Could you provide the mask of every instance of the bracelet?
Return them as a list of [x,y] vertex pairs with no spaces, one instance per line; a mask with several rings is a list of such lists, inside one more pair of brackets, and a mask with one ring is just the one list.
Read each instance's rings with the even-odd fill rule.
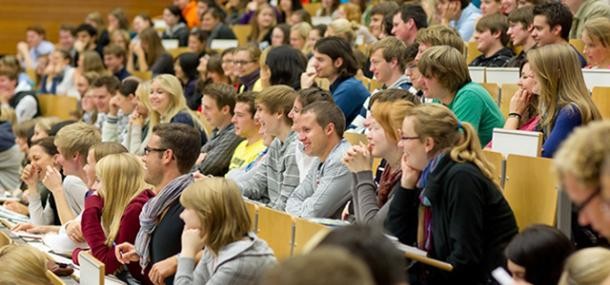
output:
[[521,114],[512,112],[513,113],[509,113],[508,116],[509,117],[517,117],[519,119],[523,118],[522,117],[522,115]]

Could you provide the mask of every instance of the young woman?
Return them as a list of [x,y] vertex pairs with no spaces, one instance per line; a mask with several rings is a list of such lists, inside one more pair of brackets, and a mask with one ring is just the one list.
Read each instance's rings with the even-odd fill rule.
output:
[[34,132],[31,138],[32,141],[36,141],[47,137],[51,135],[50,133],[53,126],[61,121],[59,118],[51,117],[46,117],[37,120],[35,125],[34,126]]
[[191,52],[187,52],[180,55],[176,60],[174,64],[175,75],[181,82],[188,107],[192,110],[196,110],[200,107],[202,95],[197,92],[197,83],[199,75],[197,69],[199,62],[199,58],[197,54]]
[[189,29],[184,22],[186,22],[179,7],[175,5],[171,5],[166,7],[163,11],[163,19],[167,26],[162,35],[162,39],[173,39],[178,40],[178,44],[180,47],[184,47],[188,45]]
[[225,73],[223,69],[224,62],[219,55],[213,55],[208,58],[206,66],[206,79],[210,80],[212,83],[221,84],[230,84],[231,80],[229,74]]
[[[92,255],[104,263],[106,272],[111,274],[122,268],[122,264],[115,258],[114,245],[125,242],[134,243],[140,227],[139,216],[143,206],[155,194],[150,190],[145,190],[144,171],[141,164],[136,157],[126,153],[108,155],[95,163],[96,185],[92,188],[97,189],[86,198],[81,224],[83,235],[91,251]],[[138,263],[131,263],[127,265],[130,275],[146,284],[151,284],[146,276],[141,275],[142,270]],[[78,255],[82,250],[78,248],[72,252],[72,261],[78,265]],[[95,155],[95,149],[89,153]]]
[[535,225],[527,228],[517,235],[512,240],[505,249],[505,255],[507,259],[507,266],[513,277],[517,281],[526,281],[532,284],[541,285],[554,285],[558,283],[563,267],[565,260],[571,255],[574,250],[573,244],[565,235],[555,228],[545,225]]
[[128,149],[130,153],[137,155],[143,155],[145,146],[147,145],[148,139],[149,114],[151,110],[149,99],[151,84],[150,80],[139,84],[135,92],[136,102],[136,107],[130,116],[128,128]]
[[316,16],[321,17],[331,17],[335,16],[335,12],[338,8],[340,4],[340,0],[322,0],[321,2],[321,6],[316,12]]
[[418,225],[404,225],[404,232],[395,233],[402,242],[411,243],[416,236],[418,246],[428,252],[428,256],[450,263],[454,270],[446,273],[436,269],[424,269],[429,284],[486,284],[491,271],[504,263],[503,250],[517,232],[516,220],[510,207],[504,198],[498,186],[492,180],[492,166],[484,159],[475,129],[468,123],[458,121],[455,115],[445,106],[434,104],[426,104],[409,109],[403,122],[398,145],[403,149],[401,164],[401,187],[395,195],[391,203],[386,223],[407,223],[412,217],[419,201],[421,206]]
[[47,265],[51,258],[41,251],[29,245],[21,245],[11,244],[0,248],[0,263],[4,265],[0,269],[0,274],[3,284],[43,285],[52,285],[51,281],[47,276]]
[[577,55],[573,48],[568,45],[547,45],[528,52],[527,58],[539,87],[539,112],[542,116],[539,125],[544,134],[544,140],[542,151],[542,157],[552,157],[560,145],[576,127],[587,124],[592,121],[601,119],[601,115],[593,102],[585,85]]
[[261,78],[263,86],[280,85],[280,84],[290,86],[296,90],[300,90],[300,76],[305,70],[307,64],[307,60],[303,54],[298,50],[286,45],[270,49],[261,68]]
[[238,83],[235,72],[234,56],[236,49],[237,48],[226,48],[220,55],[221,59],[221,63],[222,69],[224,73],[236,87],[236,89],[238,85],[235,85]]
[[294,48],[299,50],[305,55],[309,54],[312,50],[308,48],[306,44],[308,36],[312,29],[311,25],[305,22],[301,22],[292,26],[290,32],[290,45]]
[[[185,190],[179,199],[185,210],[179,215],[185,224],[182,236],[182,248],[178,262],[178,267],[174,281],[175,285],[194,284],[233,284],[238,285],[257,284],[260,277],[265,270],[273,266],[276,262],[273,252],[266,243],[251,232],[251,221],[237,184],[223,178],[208,178],[194,183]],[[195,256],[203,249],[203,255],[196,265]]]
[[95,104],[95,99],[90,93],[88,95],[89,87],[96,79],[100,77],[100,74],[93,72],[86,72],[88,73],[81,74],[76,77],[76,85],[77,91],[79,95],[80,101],[80,105],[79,116],[83,122],[89,124],[93,124],[97,119],[97,112]]
[[569,285],[576,284],[580,285],[591,284],[607,284],[608,278],[610,275],[610,251],[609,249],[597,247],[583,249],[577,252],[568,258],[564,267],[564,271],[558,284],[561,285]]
[[533,131],[537,128],[540,117],[537,110],[539,89],[538,84],[531,69],[529,62],[525,59],[520,68],[520,78],[518,82],[519,89],[516,92],[511,99],[509,107],[509,114],[505,122],[504,128],[517,130]]
[[265,49],[271,45],[271,37],[273,28],[277,23],[277,18],[274,10],[272,6],[266,3],[259,6],[256,11],[253,18],[249,21],[252,28],[250,35],[248,37],[248,41],[257,45],[261,49]]
[[587,68],[610,69],[610,19],[602,17],[587,20],[584,26],[581,38],[584,44],[584,49],[583,53],[587,58],[588,65]]
[[271,46],[274,47],[285,45],[289,44],[290,36],[290,25],[286,24],[280,24],[276,26],[275,26],[272,31],[271,42]]
[[151,17],[146,14],[139,14],[134,17],[134,18],[132,22],[133,31],[135,35],[131,41],[132,45],[134,43],[138,43],[139,41],[139,36],[140,32],[147,28],[151,28],[154,27],[154,24],[151,18]]
[[300,0],[280,0],[279,3],[279,8],[282,16],[281,17],[282,21],[285,22],[290,25],[293,25],[293,23],[290,23],[290,19],[294,13],[294,12],[303,8]]
[[130,72],[137,71],[143,72],[150,71],[152,72],[153,76],[160,74],[174,74],[172,56],[166,52],[156,31],[152,28],[147,28],[141,31],[139,35],[140,42],[131,44],[128,55],[127,68]]
[[[370,224],[383,227],[393,196],[400,188],[401,167],[400,160],[403,150],[398,146],[399,136],[397,131],[401,126],[407,110],[416,106],[411,102],[402,100],[394,102],[379,102],[373,106],[367,129],[368,146],[362,145],[353,146],[343,158],[343,162],[354,175],[352,193],[353,207],[357,223]],[[375,185],[371,163],[373,157],[382,158],[386,161],[378,186]]]

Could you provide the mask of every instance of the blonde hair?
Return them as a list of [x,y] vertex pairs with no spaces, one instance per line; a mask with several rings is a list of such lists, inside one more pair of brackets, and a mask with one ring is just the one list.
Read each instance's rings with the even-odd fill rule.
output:
[[78,122],[66,126],[60,129],[56,135],[54,141],[55,144],[64,156],[71,156],[77,153],[79,153],[83,162],[85,161],[90,147],[101,142],[101,136],[98,130],[93,126],[82,122]]
[[580,250],[575,253],[566,260],[563,273],[559,282],[559,285],[597,285],[602,283],[610,274],[610,250],[599,247],[593,247]]
[[100,196],[104,201],[104,206],[102,212],[102,225],[106,235],[106,240],[105,244],[109,247],[113,243],[119,230],[121,219],[126,207],[133,198],[143,191],[145,185],[143,168],[141,163],[137,158],[130,154],[126,153],[120,153],[116,154],[110,154],[104,157],[96,163],[96,175],[103,184],[97,191]]
[[238,187],[233,181],[222,178],[214,177],[216,178],[208,178],[194,183],[184,190],[180,198],[180,201],[184,208],[193,210],[199,218],[201,222],[201,232],[205,234],[205,246],[211,250],[214,254],[218,254],[221,248],[233,242],[244,238],[250,230],[252,222],[249,216],[244,202]]
[[129,151],[121,144],[116,142],[103,142],[98,144],[91,146],[90,151],[93,151],[94,158],[96,162],[99,161],[106,156],[112,154],[125,153]]
[[589,38],[597,40],[605,47],[610,46],[610,19],[603,17],[594,18],[586,21],[584,25],[583,32],[586,32]]
[[[84,51],[80,56],[84,57],[83,58],[83,65],[82,67],[83,73],[94,72],[95,72],[101,75],[107,74],[107,71],[104,66],[103,63],[102,59],[98,53],[94,51]],[[89,82],[90,84],[93,82]]]
[[605,158],[610,154],[610,144],[607,143],[610,141],[610,121],[597,121],[585,126],[577,128],[562,144],[554,158],[554,163],[559,175],[569,173],[586,186],[593,188],[598,187],[600,183],[599,179]]
[[274,85],[276,86],[271,86],[261,91],[255,99],[255,103],[264,105],[270,113],[278,113],[280,112],[284,114],[283,118],[288,125],[292,125],[293,122],[291,118],[288,117],[288,114],[292,108],[294,101],[298,96],[298,93],[292,88],[288,86],[284,85]]
[[337,36],[342,38],[348,41],[352,46],[356,38],[356,32],[358,29],[358,25],[349,21],[346,19],[340,18],[342,19],[337,19],[332,21],[328,26],[327,31],[330,29],[334,35],[332,36]]
[[371,112],[371,114],[383,129],[388,139],[394,144],[398,144],[399,136],[397,130],[401,128],[404,119],[408,110],[416,106],[411,102],[403,100],[398,101],[388,102],[378,102],[373,105]]
[[[165,114],[162,114],[149,108],[150,112],[150,120],[149,133],[152,133],[152,129],[160,123],[169,123],[174,116],[181,112],[187,112],[194,123],[196,128],[200,130],[202,129],[202,125],[197,115],[196,115],[187,107],[186,100],[183,94],[183,89],[179,80],[174,75],[168,74],[163,74],[156,76],[152,82],[156,81],[160,84],[160,88],[169,94],[169,105]],[[146,97],[146,102],[149,102],[148,97]],[[145,104],[148,109],[149,104]]]
[[457,32],[453,29],[447,26],[443,25],[434,25],[427,28],[419,30],[416,37],[416,42],[420,44],[424,44],[430,46],[436,46],[447,45],[453,47],[462,53],[463,56],[466,57],[466,46],[463,40]]
[[362,12],[359,5],[350,2],[346,2],[348,3],[340,4],[338,9],[344,11],[345,15],[345,17],[348,21],[357,23],[360,22],[362,16]]
[[493,170],[493,166],[484,158],[477,133],[470,123],[464,122],[458,124],[458,120],[450,109],[440,104],[425,104],[411,108],[406,111],[406,117],[413,117],[414,129],[422,142],[427,138],[432,138],[435,143],[432,153],[434,153],[448,149],[451,159],[457,162],[470,162],[476,165],[487,178],[494,181],[492,174]]
[[418,62],[417,66],[423,76],[437,78],[440,84],[452,92],[456,92],[467,83],[471,82],[471,78],[466,60],[458,50],[450,46],[434,46],[425,50]]
[[[301,22],[296,24],[291,27],[291,32],[296,32],[301,39],[307,40],[309,33],[312,29],[312,27],[309,23],[305,22]],[[304,45],[302,50],[301,50],[304,54],[308,54],[311,50]]]
[[21,245],[11,244],[0,248],[0,262],[3,266],[0,266],[0,275],[2,279],[0,284],[18,284],[31,285],[52,284],[46,274],[47,270],[47,263],[50,259],[46,254],[39,250],[28,245]]
[[539,108],[540,114],[544,114],[539,124],[548,136],[560,109],[569,105],[574,107],[580,112],[581,120],[581,124],[585,125],[591,121],[601,119],[601,115],[592,100],[586,87],[576,52],[571,46],[560,44],[553,44],[530,50],[527,54],[527,58],[530,64],[531,69],[536,75],[540,90],[539,99]]
[[0,108],[0,121],[8,121],[13,126],[15,126],[17,122],[15,110],[7,106],[3,106],[1,107]]
[[40,119],[36,121],[35,127],[36,127],[48,134],[53,126],[61,121],[59,118],[55,117],[46,117]]

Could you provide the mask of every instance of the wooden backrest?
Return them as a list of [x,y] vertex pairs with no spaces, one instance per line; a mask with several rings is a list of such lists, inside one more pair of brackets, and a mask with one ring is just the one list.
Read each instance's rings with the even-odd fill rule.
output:
[[487,161],[491,163],[493,167],[493,180],[499,185],[503,188],[504,180],[504,172],[505,162],[504,157],[501,153],[488,149],[483,150],[483,155]]
[[175,59],[179,56],[184,53],[190,52],[190,49],[187,47],[180,47],[176,48],[168,49],[167,52]]
[[66,120],[72,117],[71,113],[77,111],[78,100],[74,97],[62,95],[56,95],[42,94],[37,96],[42,114],[43,116],[50,117],[57,117]]
[[301,254],[302,253],[306,253],[308,249],[308,244],[312,241],[319,242],[318,237],[320,237],[324,234],[330,231],[330,229],[324,225],[312,222],[302,218],[294,218],[295,227],[294,228],[294,240],[293,255]]
[[504,189],[504,194],[514,213],[520,230],[532,224],[538,224],[555,225],[556,217],[558,194],[558,184],[557,177],[553,169],[551,159],[535,157],[530,157],[515,155],[509,155],[506,162],[506,175]]
[[506,116],[507,118],[509,111],[511,97],[519,90],[519,85],[510,83],[506,83],[501,85],[501,86],[500,109],[505,118]]
[[580,39],[570,39],[569,42],[580,54],[583,54],[584,48],[584,42]]
[[533,157],[537,157],[541,155],[543,137],[541,132],[536,132],[493,128],[492,145],[492,150],[499,152],[506,156],[509,154],[515,154]]
[[147,81],[152,79],[152,72],[148,71],[132,71],[131,74],[136,77],[139,78],[144,81]]
[[321,4],[322,3],[318,2],[316,3],[309,3],[303,4],[303,9],[309,13],[311,17],[316,15],[318,9],[320,8]]
[[471,41],[472,42],[467,42],[465,43],[467,47],[467,63],[470,64],[474,59],[480,55],[481,55],[481,53],[477,48],[477,42]]
[[346,132],[345,132],[343,136],[351,145],[359,145],[360,143],[367,144],[368,140],[366,136],[366,135],[360,133]]
[[245,201],[247,211],[249,216],[251,220],[252,230],[254,231],[258,230],[257,229],[258,216],[259,206],[254,203],[250,201]]
[[79,252],[80,276],[80,284],[87,285],[103,285],[105,281],[105,265],[100,261],[88,252],[84,251]]
[[240,46],[245,45],[248,41],[247,39],[249,34],[251,33],[251,26],[246,24],[245,25],[237,24],[239,25],[234,25],[233,24],[232,29],[237,39]]
[[498,84],[494,83],[481,83],[482,86],[488,91],[490,95],[496,103],[497,104],[499,105],[500,103],[500,89]]
[[609,119],[610,117],[610,87],[594,87],[592,91],[592,99],[594,103],[599,110],[604,120],[605,119]]
[[259,207],[258,215],[257,234],[260,238],[266,241],[273,250],[277,259],[280,260],[286,259],[292,255],[292,251],[294,228],[293,217],[286,213],[266,207]]
[[0,247],[1,247],[12,244],[13,242],[11,238],[4,232],[1,232],[0,230]]
[[52,285],[65,285],[65,282],[62,280],[56,275],[52,272],[48,270],[47,269],[46,274],[47,278],[50,280]]
[[485,69],[485,74],[486,82],[491,83],[495,83],[500,86],[503,84],[509,83],[513,84],[517,84],[519,79],[519,68],[493,68],[489,67]]
[[596,87],[610,87],[610,80],[607,79],[610,78],[610,69],[583,69],[582,72],[583,77],[588,90],[591,91]]

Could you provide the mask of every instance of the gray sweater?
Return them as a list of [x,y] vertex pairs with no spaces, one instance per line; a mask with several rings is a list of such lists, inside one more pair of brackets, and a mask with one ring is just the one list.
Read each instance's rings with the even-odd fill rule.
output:
[[400,180],[394,185],[392,185],[392,190],[389,195],[388,200],[383,206],[379,207],[377,199],[376,188],[371,171],[362,171],[353,174],[353,182],[355,187],[351,188],[354,213],[357,223],[379,226],[383,226],[389,210],[390,205],[396,189],[400,187]]
[[206,248],[200,261],[195,268],[195,262],[193,258],[179,257],[177,271],[174,281],[174,285],[198,284],[217,285],[252,285],[257,284],[260,277],[268,268],[276,264],[276,260],[271,250],[264,240],[258,239],[254,233],[249,233],[247,238],[229,244],[221,248],[217,257]]

